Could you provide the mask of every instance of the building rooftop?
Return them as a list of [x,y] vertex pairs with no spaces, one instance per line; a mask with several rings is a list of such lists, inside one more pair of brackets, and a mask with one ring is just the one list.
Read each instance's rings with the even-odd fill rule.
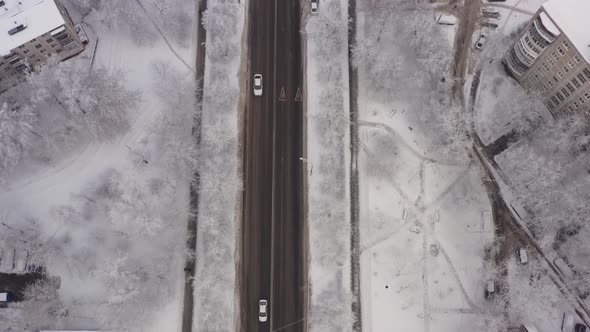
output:
[[[13,49],[31,40],[64,24],[64,20],[54,0],[0,0],[0,56],[8,54]],[[23,24],[24,29],[11,35],[9,31]]]
[[542,5],[548,15],[571,41],[587,62],[590,62],[590,26],[588,22],[588,13],[590,13],[590,0],[549,0]]

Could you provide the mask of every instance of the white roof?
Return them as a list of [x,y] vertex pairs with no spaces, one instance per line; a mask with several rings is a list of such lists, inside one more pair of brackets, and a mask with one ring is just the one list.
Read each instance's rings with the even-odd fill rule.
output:
[[5,292],[1,293],[0,294],[0,302],[7,302],[8,300],[8,294]]
[[546,12],[571,41],[587,62],[590,62],[590,30],[588,22],[588,13],[590,13],[590,0],[550,0],[542,5]]
[[[64,20],[55,3],[54,0],[5,0],[5,5],[0,8],[0,55],[6,55],[13,49],[39,36],[64,24]],[[18,25],[25,23],[27,28],[13,35],[9,35],[8,31]]]

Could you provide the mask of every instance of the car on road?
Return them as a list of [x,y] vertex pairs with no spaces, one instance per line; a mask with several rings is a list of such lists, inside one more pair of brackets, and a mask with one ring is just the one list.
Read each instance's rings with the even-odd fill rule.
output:
[[263,92],[263,79],[261,74],[255,74],[253,79],[254,87],[253,91],[255,96],[262,96]]
[[268,304],[266,300],[262,299],[260,300],[259,301],[259,321],[262,322],[266,322],[268,318],[268,309],[267,311]]
[[583,324],[579,323],[575,325],[575,331],[573,332],[588,332],[589,330],[587,326]]
[[487,40],[487,38],[485,34],[480,34],[480,35],[476,41],[475,46],[475,47],[477,50],[481,50],[485,44]]
[[311,14],[317,14],[319,9],[319,0],[311,0],[311,4],[310,2],[311,8]]
[[527,249],[520,247],[517,252],[519,259],[520,263],[524,265],[528,263],[528,254],[526,250]]

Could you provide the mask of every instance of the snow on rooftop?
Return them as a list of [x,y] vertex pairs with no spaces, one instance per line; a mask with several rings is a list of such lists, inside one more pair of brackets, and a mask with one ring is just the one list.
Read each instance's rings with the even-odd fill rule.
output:
[[543,12],[541,12],[540,15],[541,22],[542,22],[544,27],[550,31],[553,35],[557,36],[561,33],[550,18]]
[[590,0],[550,0],[542,5],[548,15],[565,34],[571,41],[587,62],[590,62],[590,27],[588,23],[588,13],[590,13]]
[[[64,24],[64,20],[54,0],[4,0],[5,5],[0,8],[0,55],[6,55],[13,49],[39,36]],[[21,24],[27,24],[25,29],[12,35],[7,32]]]
[[7,302],[8,300],[8,293],[4,292],[2,293],[0,293],[0,302]]

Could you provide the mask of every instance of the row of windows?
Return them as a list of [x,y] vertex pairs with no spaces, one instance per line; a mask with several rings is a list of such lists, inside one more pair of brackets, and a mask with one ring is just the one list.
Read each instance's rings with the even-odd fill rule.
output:
[[[565,101],[570,95],[567,90],[562,88],[561,91],[557,92],[554,96],[551,97],[548,103],[549,109],[553,109]],[[581,106],[583,106],[586,102],[590,103],[590,92],[585,92],[583,96],[580,97],[576,100],[571,103],[568,107],[573,107],[573,109],[577,109]]]

